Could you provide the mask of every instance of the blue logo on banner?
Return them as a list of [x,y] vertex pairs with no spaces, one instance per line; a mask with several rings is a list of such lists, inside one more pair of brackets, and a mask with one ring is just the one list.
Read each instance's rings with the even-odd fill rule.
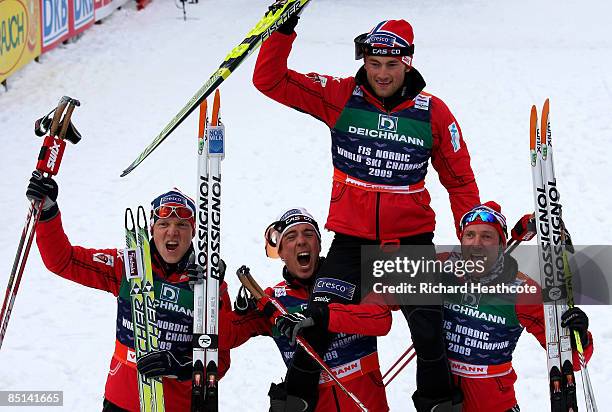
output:
[[68,32],[68,5],[67,0],[43,0],[43,10],[42,14],[43,20],[43,46],[46,46],[52,43]]
[[94,7],[93,0],[74,0],[74,14],[75,28],[78,29],[93,20],[94,16]]
[[356,286],[348,282],[332,278],[320,278],[316,280],[314,288],[313,293],[324,293],[333,294],[343,298],[347,300],[352,300],[356,289]]
[[216,127],[212,127],[208,129],[209,147],[209,154],[224,154],[224,128],[222,127],[214,128]]

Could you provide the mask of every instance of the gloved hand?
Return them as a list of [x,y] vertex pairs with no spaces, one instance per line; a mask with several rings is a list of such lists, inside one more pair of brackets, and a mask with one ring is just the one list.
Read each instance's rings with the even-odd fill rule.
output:
[[[189,258],[189,262],[186,266],[185,270],[186,274],[189,278],[189,284],[192,291],[195,284],[200,282],[206,279],[206,274],[203,267],[195,263],[195,254],[192,254]],[[223,283],[226,269],[226,265],[223,259],[220,259],[219,266],[219,284]]]
[[26,197],[31,201],[36,201],[43,202],[39,221],[44,222],[52,219],[60,212],[56,202],[58,195],[58,184],[50,177],[44,177],[41,172],[35,170],[30,178],[26,193]]
[[279,32],[286,35],[290,35],[294,32],[299,20],[299,15],[295,14],[285,21],[277,30]]
[[329,309],[327,305],[313,305],[313,306],[302,311],[279,316],[276,320],[276,325],[280,332],[288,338],[290,339],[290,345],[295,345],[297,337],[302,329],[316,325],[320,326],[327,329],[329,322]]
[[[572,331],[577,331],[580,337],[582,346],[585,347],[589,345],[588,329],[589,321],[588,316],[579,307],[574,307],[567,310],[561,317],[561,327],[568,327]],[[571,342],[573,348],[576,349],[576,343],[572,332]]]
[[170,351],[164,350],[161,351],[153,352],[149,353],[137,360],[137,368],[139,372],[143,374],[148,378],[158,377],[163,376],[175,378],[181,381],[192,379],[192,360],[185,357],[180,362]]
[[522,216],[511,231],[511,238],[516,241],[529,241],[536,235],[536,231],[535,218],[534,214],[526,214]]
[[234,311],[240,315],[244,315],[257,308],[255,300],[252,296],[243,284],[239,289],[237,296],[234,302]]

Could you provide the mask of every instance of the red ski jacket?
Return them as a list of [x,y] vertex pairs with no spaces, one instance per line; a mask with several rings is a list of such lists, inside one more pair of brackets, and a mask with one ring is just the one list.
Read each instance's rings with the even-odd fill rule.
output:
[[[329,305],[329,331],[336,333],[324,358],[328,365],[346,388],[355,394],[371,412],[385,412],[389,410],[380,370],[376,348],[376,336],[386,335],[390,329],[392,320],[391,314],[387,306],[375,304],[345,305],[334,303]],[[219,348],[228,350],[240,346],[253,336],[272,336],[286,364],[291,361],[295,348],[290,346],[288,339],[280,334],[273,325],[272,321],[261,312],[253,310],[244,315],[228,310],[229,306],[224,305],[220,313],[220,328],[223,332],[219,337]],[[358,412],[359,410],[348,396],[343,393],[331,379],[323,373],[320,380],[316,412]],[[298,282],[288,280],[281,282],[272,288],[267,288],[264,293],[275,298],[290,312],[299,311],[307,306],[309,294],[308,288]]]
[[[114,404],[126,410],[136,412],[140,411],[134,348],[128,284],[124,276],[123,254],[118,249],[89,249],[71,245],[62,227],[61,215],[48,221],[39,223],[36,230],[37,242],[44,263],[49,270],[60,276],[86,286],[110,292],[117,297],[117,327],[115,351],[111,360],[105,391],[105,398]],[[193,319],[193,298],[185,274],[163,264],[157,254],[153,251],[152,259],[156,301],[156,312],[160,335],[159,341],[160,349],[166,349],[181,357],[191,356],[192,349],[191,342]],[[181,381],[171,378],[163,378],[165,407],[167,412],[180,412],[189,410],[191,401],[191,381]],[[219,350],[219,368],[220,376],[224,375],[230,365],[230,351]],[[230,306],[226,283],[223,283],[220,290],[222,306]]]
[[325,123],[331,130],[334,172],[330,206],[326,228],[339,233],[369,239],[385,241],[435,231],[435,214],[430,205],[430,196],[425,187],[425,177],[430,159],[449,195],[451,207],[457,229],[462,215],[472,207],[480,203],[478,190],[470,163],[470,158],[457,121],[442,100],[421,90],[425,83],[418,71],[412,69],[407,75],[407,80],[417,96],[405,99],[390,110],[369,90],[363,69],[355,77],[339,78],[315,73],[301,74],[287,68],[287,60],[297,34],[287,35],[276,32],[261,46],[253,77],[253,83],[263,94],[283,104],[309,114]]

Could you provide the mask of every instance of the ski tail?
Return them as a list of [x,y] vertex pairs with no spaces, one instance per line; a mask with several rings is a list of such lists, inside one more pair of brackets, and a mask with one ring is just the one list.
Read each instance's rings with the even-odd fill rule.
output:
[[310,0],[286,0],[275,2],[265,14],[263,18],[253,27],[242,41],[228,53],[221,65],[178,113],[153,140],[122,173],[121,177],[125,176],[133,170],[157,148],[211,93],[217,89],[224,80],[228,77],[273,33],[292,16],[300,13]]

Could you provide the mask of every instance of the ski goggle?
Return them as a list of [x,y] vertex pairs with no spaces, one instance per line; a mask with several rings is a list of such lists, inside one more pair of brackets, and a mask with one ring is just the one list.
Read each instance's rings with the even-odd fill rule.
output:
[[502,230],[507,238],[507,228],[506,221],[503,215],[490,208],[485,206],[481,206],[466,213],[462,218],[460,224],[460,229],[463,230],[467,224],[477,221],[480,221],[484,223],[488,223],[499,224],[502,228]]
[[376,43],[372,44],[367,41],[370,36],[370,33],[365,33],[358,36],[354,39],[355,49],[355,60],[360,60],[364,58],[364,55],[369,55],[385,57],[392,57],[413,56],[414,52],[414,45],[390,47],[386,45],[379,45]]
[[178,206],[162,205],[157,208],[153,210],[153,214],[158,218],[169,218],[173,214],[180,219],[187,220],[193,219],[194,215],[192,210],[188,207],[184,206]]
[[278,253],[278,249],[283,236],[286,231],[293,226],[304,223],[308,224],[312,226],[319,240],[322,238],[316,221],[312,217],[301,214],[297,214],[288,217],[287,219],[274,222],[268,226],[264,234],[266,245],[266,256],[274,259],[279,257]]

